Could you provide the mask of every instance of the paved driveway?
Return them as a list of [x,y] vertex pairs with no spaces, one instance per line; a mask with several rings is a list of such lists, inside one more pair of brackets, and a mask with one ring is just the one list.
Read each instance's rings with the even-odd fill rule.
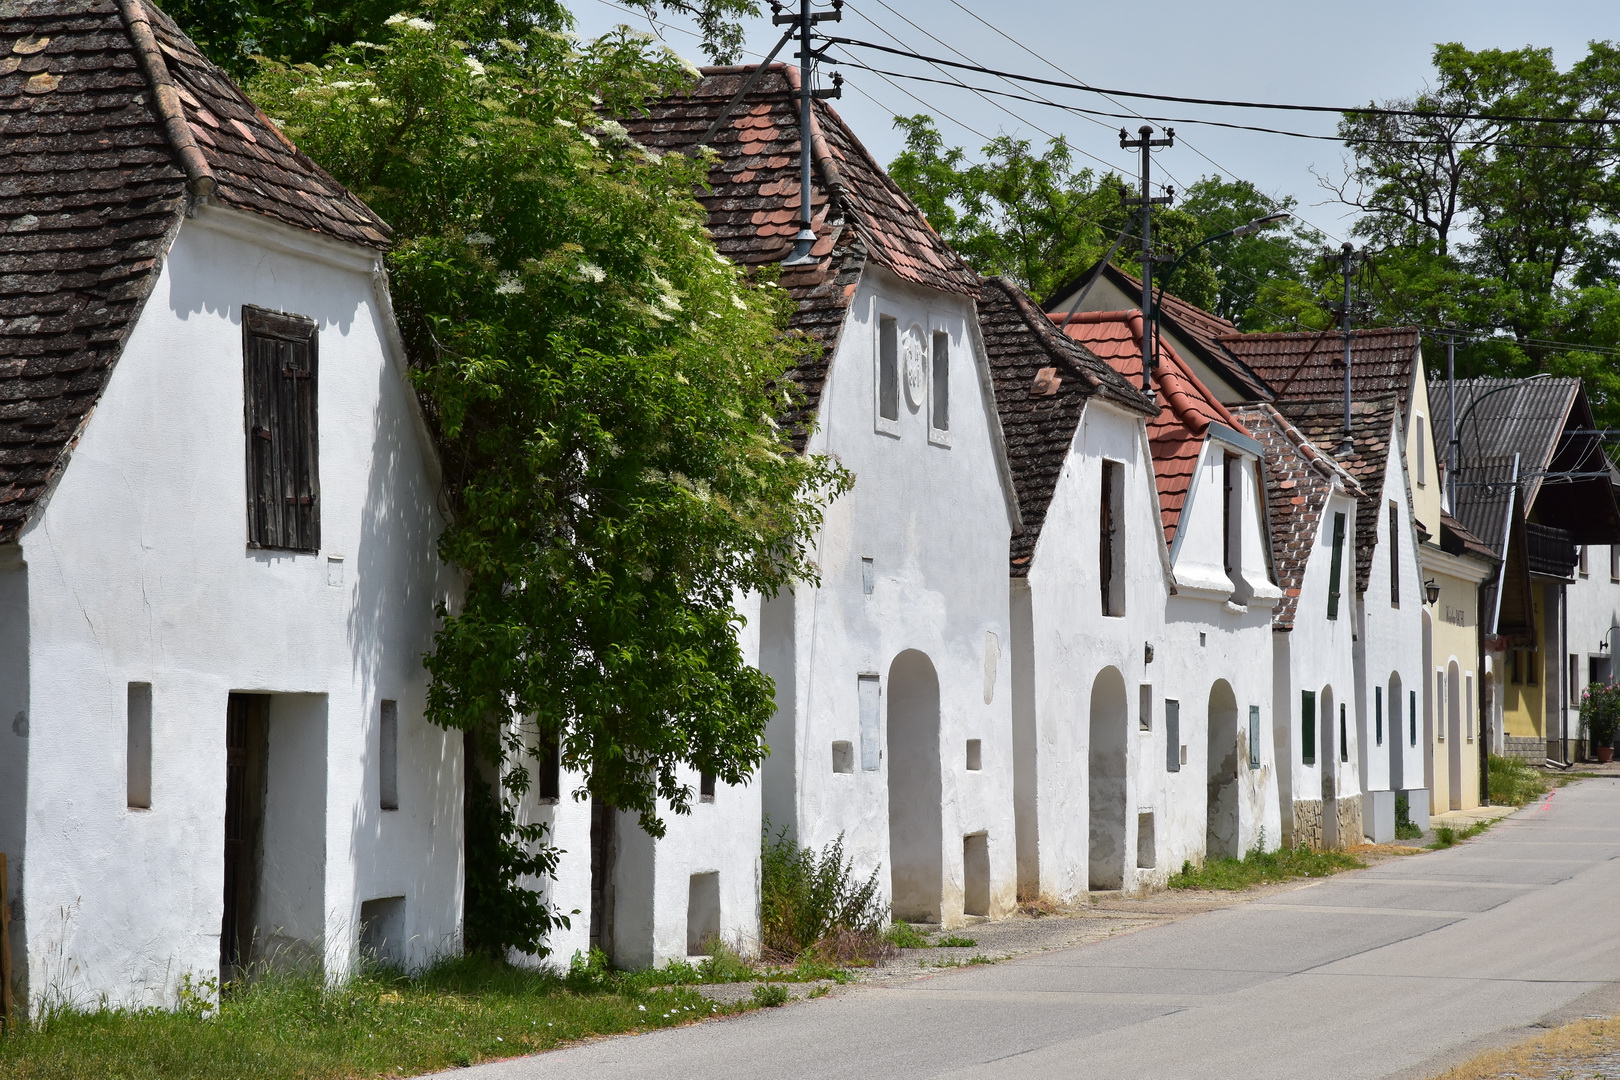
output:
[[738,1019],[623,1038],[457,1072],[459,1080],[822,1078],[1080,1078],[1350,1078],[1430,1075],[1475,1049],[1522,1035],[1532,1024],[1620,1010],[1620,782],[1595,780],[1574,785],[1512,816],[1480,838],[1447,851],[1401,859],[1249,903],[1088,945],[991,966],[967,968],[899,986],[867,987]]

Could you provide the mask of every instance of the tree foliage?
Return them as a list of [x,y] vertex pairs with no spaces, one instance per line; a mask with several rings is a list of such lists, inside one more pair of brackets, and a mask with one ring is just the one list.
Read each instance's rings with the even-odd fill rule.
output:
[[[1029,141],[1002,135],[984,146],[975,161],[963,147],[948,147],[928,115],[894,118],[907,143],[888,170],[948,242],[982,273],[1007,275],[1041,301],[1100,260],[1122,233],[1126,234],[1113,263],[1140,274],[1139,214],[1124,205],[1121,197],[1134,193],[1133,184],[1117,174],[1078,167],[1068,142],[1057,137],[1038,153]],[[1178,250],[1192,253],[1159,278],[1167,290],[1251,329],[1275,319],[1262,309],[1267,282],[1278,276],[1297,281],[1313,249],[1311,236],[1288,222],[1273,223],[1257,234],[1225,240],[1191,251],[1201,240],[1294,203],[1271,198],[1248,183],[1215,176],[1199,179],[1171,206],[1154,210],[1155,248],[1172,258]]]
[[[386,20],[406,6],[399,0],[163,0],[162,9],[184,27],[206,56],[240,81],[252,76],[257,55],[292,64],[321,61],[331,49],[360,40],[376,41],[383,35]],[[701,35],[703,51],[715,63],[733,63],[740,57],[744,35],[739,19],[759,12],[757,0],[618,0],[626,7],[653,19],[667,13],[691,17]],[[526,23],[565,30],[572,21],[562,0],[516,0],[502,5],[490,5],[481,18],[487,31],[495,24],[512,24],[500,34],[516,40]]]
[[1374,254],[1373,319],[1459,329],[1470,337],[1458,356],[1464,373],[1516,376],[1540,370],[1583,376],[1597,408],[1607,422],[1620,421],[1620,381],[1612,351],[1620,346],[1620,240],[1614,229],[1620,214],[1620,147],[1613,135],[1620,117],[1620,49],[1610,42],[1592,42],[1586,55],[1560,71],[1548,49],[1468,50],[1455,42],[1434,49],[1434,83],[1416,95],[1383,103],[1396,109],[1526,117],[1584,118],[1602,123],[1572,124],[1346,113],[1339,127],[1353,156],[1343,179],[1327,183],[1339,199],[1363,212],[1355,228]]
[[[738,598],[815,577],[807,542],[819,526],[821,498],[836,494],[848,478],[827,460],[793,454],[775,422],[793,403],[789,371],[806,347],[783,333],[789,299],[769,281],[752,279],[714,251],[696,195],[709,161],[644,150],[611,119],[691,84],[690,66],[632,34],[581,43],[557,19],[503,20],[501,37],[486,37],[507,12],[486,0],[441,0],[414,16],[391,16],[372,41],[337,48],[323,65],[266,65],[251,90],[301,147],[376,209],[397,231],[389,262],[394,302],[423,395],[443,446],[452,516],[440,553],[466,573],[465,600],[445,613],[430,657],[429,718],[472,734],[485,758],[502,763],[500,805],[480,811],[501,833],[485,898],[509,916],[544,835],[518,813],[536,748],[560,743],[563,767],[585,777],[579,791],[636,813],[649,833],[662,834],[662,810],[688,811],[694,770],[742,783],[764,756],[763,728],[774,707],[770,679],[745,663],[738,641]],[[486,945],[535,950],[541,931],[531,909],[525,918],[488,919]]]

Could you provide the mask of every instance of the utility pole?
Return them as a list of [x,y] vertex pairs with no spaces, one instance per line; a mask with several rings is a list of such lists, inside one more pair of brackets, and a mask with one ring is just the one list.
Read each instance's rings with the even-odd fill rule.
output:
[[[1447,368],[1449,415],[1449,436],[1446,475],[1446,489],[1449,495],[1456,466],[1456,457],[1458,450],[1457,416],[1455,366],[1455,348],[1457,337],[1454,329],[1447,329]],[[1452,513],[1456,513],[1455,499],[1452,495]]]
[[1355,256],[1353,245],[1348,242],[1343,242],[1340,254],[1340,267],[1343,277],[1343,305],[1341,313],[1341,326],[1343,337],[1343,430],[1339,453],[1346,456],[1354,450],[1352,427],[1352,330],[1352,269]]
[[812,185],[812,125],[813,101],[817,98],[837,98],[842,90],[837,86],[830,90],[818,91],[813,89],[814,65],[820,54],[812,47],[812,31],[815,24],[825,21],[840,21],[844,0],[833,0],[832,11],[812,13],[810,0],[800,0],[797,14],[785,14],[778,3],[773,2],[773,25],[794,25],[800,38],[799,60],[800,138],[800,228],[794,239],[793,246],[782,266],[804,265],[814,261],[810,253],[816,239],[813,226]]
[[1141,301],[1142,335],[1141,345],[1143,360],[1142,387],[1149,400],[1154,397],[1153,378],[1156,365],[1157,335],[1153,333],[1153,291],[1152,276],[1153,254],[1151,246],[1151,210],[1154,205],[1168,205],[1174,198],[1174,188],[1167,188],[1165,197],[1151,197],[1151,153],[1154,148],[1174,146],[1174,129],[1166,127],[1163,139],[1151,138],[1155,128],[1145,124],[1138,130],[1138,138],[1131,139],[1126,129],[1120,128],[1120,148],[1139,150],[1141,157],[1140,196],[1135,199],[1126,197],[1123,201],[1126,206],[1141,207],[1142,293]]

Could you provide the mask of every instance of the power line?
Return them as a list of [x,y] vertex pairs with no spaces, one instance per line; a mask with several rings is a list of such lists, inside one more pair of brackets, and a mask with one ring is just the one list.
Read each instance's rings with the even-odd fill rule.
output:
[[1427,119],[1457,119],[1517,123],[1544,123],[1585,126],[1620,125],[1620,118],[1572,117],[1545,117],[1438,110],[1395,109],[1377,106],[1345,107],[1203,98],[1130,91],[1089,86],[1082,83],[1051,80],[968,64],[839,36],[824,36],[822,40],[844,46],[866,48],[940,65],[1017,81],[1099,94],[1198,105],[1305,112],[1422,118]]

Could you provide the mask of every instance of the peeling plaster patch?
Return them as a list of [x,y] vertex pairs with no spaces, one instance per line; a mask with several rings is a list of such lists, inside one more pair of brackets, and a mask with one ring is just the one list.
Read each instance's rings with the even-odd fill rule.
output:
[[983,702],[988,705],[993,702],[1000,656],[998,636],[993,632],[986,632],[984,652],[984,679]]

